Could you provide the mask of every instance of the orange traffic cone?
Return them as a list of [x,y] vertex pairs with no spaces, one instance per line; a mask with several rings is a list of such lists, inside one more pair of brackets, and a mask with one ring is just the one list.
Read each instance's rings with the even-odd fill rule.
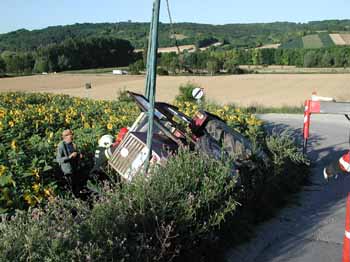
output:
[[345,230],[343,248],[343,262],[350,262],[350,193],[349,193],[347,198],[346,209],[346,217]]

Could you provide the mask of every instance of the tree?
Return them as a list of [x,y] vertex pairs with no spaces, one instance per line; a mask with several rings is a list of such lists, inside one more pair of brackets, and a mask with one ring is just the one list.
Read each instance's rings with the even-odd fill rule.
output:
[[58,55],[58,64],[57,62],[59,70],[62,71],[67,70],[71,68],[71,66],[69,58],[64,55],[60,55],[59,57]]
[[0,57],[0,74],[5,73],[6,69],[6,65],[3,59]]
[[254,65],[258,65],[262,64],[261,51],[258,49],[254,49],[252,53],[252,61]]
[[34,62],[34,61],[33,57],[31,53],[21,52],[16,52],[18,53],[6,51],[2,53],[2,58],[6,66],[6,72],[15,73],[17,74],[22,73],[31,73],[33,68]]
[[237,67],[238,67],[238,65],[234,59],[229,59],[227,60],[226,60],[223,66],[223,67],[227,72],[231,73],[235,72]]
[[334,61],[332,56],[331,55],[327,50],[322,56],[321,61],[321,65],[319,66],[326,67],[330,67],[334,65]]
[[304,67],[313,67],[317,65],[317,56],[315,51],[309,51],[305,54],[304,59]]
[[49,62],[47,57],[37,57],[35,61],[34,67],[33,71],[37,73],[48,72],[49,70]]
[[171,72],[175,74],[176,74],[176,71],[180,68],[179,61],[178,57],[176,56],[177,57],[173,57],[170,62],[168,69]]
[[142,59],[139,60],[134,63],[129,65],[129,70],[131,74],[138,74],[145,69],[145,66]]
[[274,57],[274,49],[260,49],[260,55],[261,61],[260,61],[262,65],[270,65],[275,64]]
[[174,52],[169,52],[171,53],[162,53],[160,58],[159,65],[160,65],[165,68],[169,71],[170,71],[174,72],[176,68],[174,70],[173,65],[173,61],[175,60],[179,60],[177,59],[178,55]]
[[220,68],[219,66],[219,62],[215,59],[211,58],[213,59],[210,59],[207,63],[207,68],[208,72],[212,75],[218,72],[219,72]]

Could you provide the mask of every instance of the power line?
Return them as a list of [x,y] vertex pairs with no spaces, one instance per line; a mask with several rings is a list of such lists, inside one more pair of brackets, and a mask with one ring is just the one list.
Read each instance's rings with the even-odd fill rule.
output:
[[178,45],[175,33],[175,30],[174,30],[172,18],[170,8],[169,0],[166,0],[167,5],[168,17],[169,15],[170,26],[171,32],[175,40],[175,45],[177,49],[178,53],[179,55],[180,53],[180,49]]

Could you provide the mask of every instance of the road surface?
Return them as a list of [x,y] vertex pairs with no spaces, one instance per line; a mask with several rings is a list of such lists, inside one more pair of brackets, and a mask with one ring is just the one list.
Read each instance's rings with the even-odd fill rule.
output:
[[[227,253],[226,260],[231,262],[277,262],[281,261],[306,262],[323,262],[342,261],[342,249],[344,232],[346,195],[350,190],[350,176],[343,176],[326,184],[322,173],[323,167],[331,161],[340,157],[349,147],[349,140],[350,122],[342,115],[311,115],[310,136],[308,154],[312,162],[312,170],[311,185],[305,186],[298,196],[298,204],[282,209],[277,216],[258,227],[255,238],[247,243],[233,249]],[[303,122],[303,115],[266,114],[259,116],[267,122],[267,128],[281,130],[289,128],[296,137],[300,138]]]

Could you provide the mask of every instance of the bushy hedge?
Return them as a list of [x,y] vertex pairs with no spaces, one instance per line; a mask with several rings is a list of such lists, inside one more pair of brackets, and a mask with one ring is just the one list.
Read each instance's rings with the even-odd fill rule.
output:
[[76,261],[152,261],[156,260],[167,261],[179,255],[185,250],[196,246],[200,240],[216,229],[224,222],[226,217],[234,211],[237,204],[234,191],[237,180],[231,176],[231,165],[185,150],[170,159],[165,166],[158,167],[152,171],[153,174],[146,179],[141,174],[133,183],[119,185],[105,186],[95,201],[93,208],[89,209],[88,204],[75,199],[54,199],[43,209],[33,209],[28,212],[19,213],[9,221],[3,221],[0,225],[0,235],[2,240],[0,244],[0,261]]
[[[55,198],[44,208],[31,209],[27,212],[19,212],[9,221],[3,221],[0,225],[0,261],[55,261],[168,261],[174,259],[180,261],[188,260],[203,261],[202,252],[208,257],[213,248],[230,241],[242,241],[252,229],[252,225],[270,216],[278,206],[284,203],[289,194],[297,191],[301,183],[307,177],[308,172],[305,160],[295,147],[292,138],[286,135],[275,134],[267,138],[266,150],[271,159],[264,163],[257,159],[242,164],[238,182],[236,176],[232,176],[232,164],[228,161],[213,160],[199,153],[182,150],[178,154],[169,159],[165,166],[157,167],[151,171],[152,175],[145,178],[142,174],[130,184],[106,184],[95,199],[91,208],[88,203],[72,198],[65,199]],[[210,244],[202,248],[205,242]]]

